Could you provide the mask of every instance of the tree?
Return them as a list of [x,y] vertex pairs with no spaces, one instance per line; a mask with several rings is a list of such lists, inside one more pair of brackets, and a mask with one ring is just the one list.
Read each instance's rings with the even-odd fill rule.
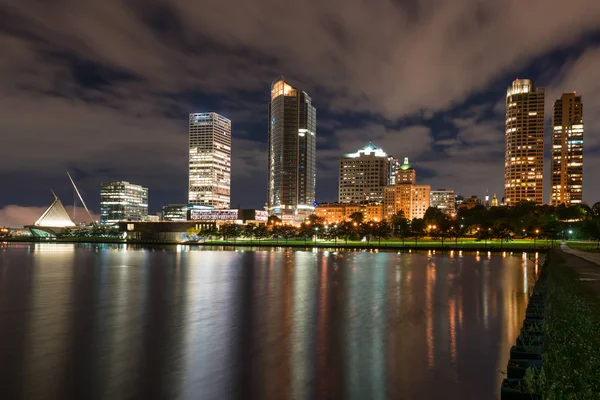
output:
[[600,218],[596,216],[596,218],[585,221],[582,228],[585,234],[587,234],[590,239],[597,241],[597,249],[600,249]]
[[253,233],[254,233],[254,237],[260,241],[262,239],[266,239],[264,238],[268,237],[268,230],[266,226],[264,225],[258,225],[260,226],[256,226]]
[[241,225],[233,223],[229,223],[221,226],[220,231],[225,241],[229,238],[233,239],[235,244],[236,241],[242,234],[243,229]]
[[431,234],[432,238],[441,240],[442,248],[444,247],[444,242],[445,238],[449,237],[451,233],[451,222],[446,218],[442,218],[444,219],[440,220],[439,225],[436,225],[436,228],[431,231]]
[[563,234],[563,224],[556,220],[553,220],[543,226],[541,232],[541,236],[546,239],[551,241],[551,247],[554,248],[554,242],[562,238]]
[[595,202],[591,208],[593,217],[600,217],[600,202]]
[[418,240],[419,238],[424,236],[425,234],[425,229],[426,225],[424,219],[420,219],[414,218],[416,219],[413,219],[410,227],[411,235],[411,236],[415,238],[415,247],[419,246],[418,245]]
[[285,239],[285,243],[287,247],[288,241],[288,240],[294,237],[296,237],[297,233],[297,229],[292,226],[288,225],[284,225],[280,227],[280,233],[281,237]]
[[392,231],[391,227],[387,221],[383,220],[374,224],[372,233],[378,240],[378,244],[380,247],[381,243],[381,239],[384,238],[388,238],[392,235]]
[[372,222],[370,223],[363,223],[358,225],[357,230],[362,241],[362,238],[367,238],[367,244],[370,244],[371,236],[373,235],[374,227]]
[[401,238],[403,247],[404,247],[405,238],[411,236],[410,224],[410,220],[404,217],[403,211],[401,211],[393,215],[391,219],[391,223],[393,228],[393,234],[397,237]]
[[[509,224],[506,220],[499,220],[493,227],[491,232],[492,232],[491,236],[500,239],[501,249],[503,249],[503,243],[511,238],[513,233],[511,228]],[[489,233],[489,228],[488,231]]]
[[252,244],[252,240],[255,236],[255,233],[256,227],[254,224],[250,223],[243,226],[243,236],[250,239],[251,244]]
[[215,225],[209,225],[202,228],[201,228],[197,234],[199,237],[211,239],[220,235],[220,233]]
[[454,220],[456,221],[451,221],[450,234],[455,240],[455,247],[458,247],[458,239],[464,237],[468,231],[468,227],[458,220]]
[[307,245],[308,240],[313,234],[314,233],[313,228],[311,224],[307,222],[306,222],[302,224],[301,225],[298,233],[298,235],[304,238],[305,245]]
[[320,217],[315,214],[312,214],[308,216],[308,221],[313,225],[323,225],[324,223],[325,222],[323,217]]
[[338,227],[339,234],[341,238],[345,239],[345,243],[347,244],[349,238],[353,237],[356,227],[355,228],[355,223],[348,221],[343,221]]
[[361,212],[353,212],[349,217],[350,220],[355,223],[360,224],[364,222],[364,214]]
[[492,234],[492,228],[487,224],[483,224],[479,229],[478,227],[477,236],[478,240],[483,240],[484,242],[485,247],[487,247],[487,241],[491,239],[493,237]]
[[446,215],[443,211],[436,207],[428,207],[424,215],[425,224],[428,225],[440,225],[443,220],[447,219]]

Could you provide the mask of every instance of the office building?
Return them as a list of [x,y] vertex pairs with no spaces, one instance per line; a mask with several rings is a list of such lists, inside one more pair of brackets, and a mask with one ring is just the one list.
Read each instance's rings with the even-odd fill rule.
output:
[[552,159],[551,204],[556,206],[561,204],[572,205],[582,203],[583,175],[583,106],[581,97],[573,93],[565,93],[553,104],[552,135]]
[[114,181],[107,183],[101,183],[101,222],[110,224],[122,221],[132,221],[130,220],[140,221],[147,217],[148,213],[148,189],[142,186],[123,181]]
[[269,215],[276,215],[285,220],[301,220],[314,212],[316,177],[316,110],[311,103],[311,99],[306,92],[292,86],[281,77],[272,83],[269,107],[268,168],[268,188],[266,209]]
[[408,157],[405,157],[403,163],[398,168],[395,179],[395,184],[412,184],[416,183],[416,171],[412,167],[409,162]]
[[455,215],[455,194],[454,190],[442,189],[435,190],[430,190],[430,207],[438,208],[446,214],[449,215]]
[[359,203],[365,201],[374,202],[383,202],[384,187],[390,184],[391,179],[390,158],[382,149],[370,142],[356,152],[343,155],[340,160],[339,179],[339,203]]
[[430,205],[430,192],[431,190],[429,185],[420,185],[416,184],[416,172],[409,163],[407,156],[401,166],[396,170],[395,185],[391,185],[384,188],[384,202],[383,206],[384,217],[389,220],[395,214],[401,211],[404,213],[404,217],[411,220],[417,218],[423,218],[427,209]]
[[226,209],[230,207],[231,157],[231,121],[216,113],[210,112],[208,113],[192,113],[189,117],[189,188],[188,203],[193,204],[209,206],[219,209]]
[[540,204],[543,202],[543,173],[544,151],[544,103],[545,93],[543,88],[536,88],[533,81],[526,79],[517,79],[507,88],[506,105],[505,170],[504,184],[505,202],[509,207],[521,201],[533,201]]

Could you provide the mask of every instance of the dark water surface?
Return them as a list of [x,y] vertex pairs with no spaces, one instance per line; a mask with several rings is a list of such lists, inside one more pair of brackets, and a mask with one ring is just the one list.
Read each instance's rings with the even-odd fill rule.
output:
[[538,270],[534,262],[521,255],[404,254],[367,252],[241,251],[211,251],[182,247],[134,249],[118,245],[0,244],[0,399],[141,399],[166,398],[199,399],[251,398],[270,399],[446,399],[499,399],[499,387],[509,354],[524,316],[527,296]]

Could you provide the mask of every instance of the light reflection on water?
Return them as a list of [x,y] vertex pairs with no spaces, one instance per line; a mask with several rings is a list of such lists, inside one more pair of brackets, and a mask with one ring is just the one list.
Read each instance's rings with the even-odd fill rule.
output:
[[121,245],[3,244],[0,250],[0,398],[44,398],[205,398],[348,398],[352,399],[415,398],[498,398],[501,375],[524,316],[527,293],[534,281],[540,255],[420,252],[253,251],[205,251],[187,246],[144,248]]

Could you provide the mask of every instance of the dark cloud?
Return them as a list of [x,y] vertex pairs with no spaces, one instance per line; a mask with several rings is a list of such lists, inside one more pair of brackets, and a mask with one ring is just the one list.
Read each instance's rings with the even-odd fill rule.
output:
[[[187,171],[187,113],[208,110],[222,113],[233,120],[233,204],[258,207],[264,203],[266,183],[266,119],[269,83],[281,73],[310,93],[318,112],[318,198],[335,199],[337,164],[341,153],[355,151],[371,140],[392,155],[410,157],[420,169],[419,177],[435,186],[455,188],[458,192],[481,193],[487,187],[502,192],[504,90],[513,78],[533,70],[558,71],[548,85],[548,106],[563,91],[576,90],[584,95],[587,158],[600,154],[600,139],[594,134],[600,127],[599,52],[590,38],[598,29],[600,2],[593,0],[573,0],[565,14],[563,1],[548,0],[489,2],[477,0],[440,1],[347,0],[284,2],[273,0],[211,0],[200,2],[189,0],[55,0],[49,1],[9,0],[0,4],[0,136],[0,177],[4,177],[0,204],[41,205],[42,186],[59,186],[70,193],[63,171],[75,171],[79,186],[89,195],[91,206],[97,210],[99,182],[118,178],[149,186],[151,209],[156,210],[166,202],[185,202]],[[586,42],[582,52],[533,68],[545,56]],[[591,202],[600,198],[600,191],[586,185],[585,198]],[[599,174],[586,163],[586,183],[598,180]]]

